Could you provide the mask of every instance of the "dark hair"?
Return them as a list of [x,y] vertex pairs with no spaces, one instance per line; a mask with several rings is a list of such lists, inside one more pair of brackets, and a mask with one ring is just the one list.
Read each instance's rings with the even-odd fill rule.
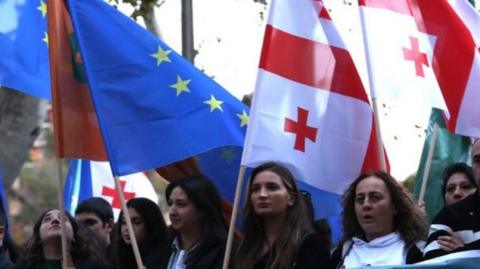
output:
[[[167,239],[167,227],[161,212],[157,204],[154,202],[146,198],[141,197],[132,199],[127,202],[127,208],[134,208],[144,221],[146,236],[144,242],[138,242],[139,249],[143,261],[148,256],[158,260],[156,266],[160,266],[164,261],[168,246]],[[123,217],[123,212],[121,212],[116,226],[114,230],[114,241],[117,258],[117,266],[120,268],[135,268],[137,267],[133,252],[132,246],[124,242],[121,233],[121,224]],[[144,265],[148,267],[147,264]]]
[[444,169],[443,174],[442,196],[443,199],[445,199],[446,188],[449,180],[452,175],[456,173],[464,174],[468,180],[475,188],[475,189],[479,189],[478,188],[475,178],[474,179],[472,168],[468,165],[464,163],[460,162],[456,163],[451,164]]
[[[202,175],[198,175],[174,180],[168,185],[165,192],[165,196],[169,205],[173,204],[170,197],[173,190],[178,187],[182,189],[194,206],[196,210],[200,213],[202,226],[201,228],[202,232],[198,245],[190,251],[186,259],[185,264],[189,264],[190,261],[195,260],[201,255],[208,252],[208,247],[215,243],[221,242],[225,243],[227,235],[228,226],[225,220],[221,206],[221,198],[214,184],[206,177]],[[178,231],[173,230],[174,235],[178,237]]]
[[332,245],[331,241],[331,229],[329,224],[326,219],[315,219],[315,209],[312,202],[310,192],[303,190],[299,190],[299,197],[302,198],[298,200],[301,202],[304,213],[302,217],[304,220],[304,229],[307,230],[316,232],[322,240],[322,243],[330,249]]
[[235,268],[240,269],[253,268],[256,261],[260,256],[262,246],[267,239],[265,229],[262,218],[255,214],[250,198],[252,191],[252,184],[258,174],[264,171],[269,171],[278,175],[289,193],[294,200],[293,205],[289,206],[286,213],[285,222],[275,240],[270,251],[272,255],[268,264],[268,268],[291,268],[295,254],[295,250],[301,239],[305,224],[301,202],[298,201],[299,191],[296,185],[294,177],[288,169],[279,163],[272,162],[268,162],[256,167],[253,171],[249,183],[245,206],[243,214],[244,237],[237,255],[235,258]]
[[77,215],[81,213],[92,213],[99,217],[102,222],[103,226],[105,226],[105,225],[108,221],[113,220],[113,210],[111,205],[105,199],[98,197],[92,197],[92,198],[82,201],[78,206],[75,211],[75,215]]
[[[105,261],[100,258],[87,242],[79,231],[79,226],[75,220],[68,212],[64,212],[65,215],[70,223],[72,227],[73,233],[73,238],[70,244],[70,254],[74,263],[81,260],[87,259],[87,258],[98,263],[105,263]],[[43,243],[40,237],[40,227],[44,218],[46,214],[52,211],[58,209],[48,209],[42,213],[34,225],[33,230],[33,234],[27,241],[24,247],[25,249],[25,253],[24,262],[27,267],[32,267],[40,263],[44,258],[43,248],[42,245]]]
[[394,218],[394,230],[399,232],[407,247],[411,246],[420,240],[425,240],[427,233],[427,223],[424,216],[404,188],[390,175],[381,171],[362,174],[354,180],[345,192],[343,196],[343,237],[342,242],[349,240],[353,237],[364,237],[365,234],[356,217],[355,210],[355,206],[356,188],[361,181],[369,177],[374,177],[382,180],[385,184],[391,196],[392,203],[398,214]]

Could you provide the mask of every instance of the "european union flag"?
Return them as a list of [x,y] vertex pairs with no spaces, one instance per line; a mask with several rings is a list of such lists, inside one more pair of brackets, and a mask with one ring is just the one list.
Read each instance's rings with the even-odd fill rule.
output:
[[45,0],[27,0],[23,1],[11,0],[0,0],[0,85],[21,91],[28,94],[38,97],[50,99],[50,83],[48,57],[48,40],[46,26],[46,14],[47,10]]
[[68,6],[95,108],[106,148],[114,175],[122,175],[163,166],[222,146],[243,146],[248,115],[248,108],[219,85],[143,28],[102,0],[68,0]]

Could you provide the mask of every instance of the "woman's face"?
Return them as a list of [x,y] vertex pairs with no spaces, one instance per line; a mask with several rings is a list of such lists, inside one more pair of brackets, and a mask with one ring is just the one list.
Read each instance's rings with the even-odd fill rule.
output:
[[[128,207],[128,210],[132,224],[135,236],[137,243],[141,243],[145,240],[146,236],[146,229],[144,221],[142,217],[137,211],[137,210],[131,207]],[[126,244],[131,244],[131,240],[130,236],[128,232],[128,227],[125,221],[125,217],[123,214],[121,222],[121,235],[123,239]]]
[[[51,241],[57,241],[61,239],[61,225],[60,210],[55,209],[48,211],[43,217],[39,229],[39,235],[42,242],[45,243]],[[65,222],[65,229],[68,241],[71,241],[73,238],[73,230],[72,225],[69,220],[67,216],[64,216]]]
[[253,207],[255,214],[263,218],[268,217],[275,217],[286,214],[288,207],[293,205],[294,199],[286,187],[280,176],[273,172],[266,170],[257,174],[253,179],[250,189],[250,201]]
[[180,233],[188,231],[197,230],[202,224],[202,219],[201,214],[194,205],[191,201],[186,193],[182,188],[177,186],[172,191],[169,198],[169,217],[173,228]]
[[476,191],[476,187],[470,182],[465,174],[461,173],[454,173],[448,178],[444,196],[446,204],[449,205],[459,201],[463,199]]
[[374,176],[370,176],[360,181],[356,187],[355,196],[355,212],[357,220],[364,232],[368,241],[387,234],[393,232],[394,228],[394,219],[396,212],[391,199],[391,195],[384,181]]

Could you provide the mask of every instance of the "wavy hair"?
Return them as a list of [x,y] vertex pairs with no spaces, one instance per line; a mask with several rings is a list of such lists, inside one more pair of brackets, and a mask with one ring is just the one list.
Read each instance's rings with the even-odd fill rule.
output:
[[349,240],[354,237],[364,237],[365,234],[358,221],[355,212],[355,204],[356,188],[361,181],[369,177],[374,177],[382,180],[385,184],[391,196],[392,203],[397,212],[394,218],[394,231],[398,232],[408,248],[420,240],[425,240],[427,235],[427,222],[423,214],[403,187],[390,175],[381,171],[368,173],[363,174],[356,178],[345,192],[343,198],[343,224],[344,230],[342,242]]
[[252,173],[248,186],[248,190],[243,215],[244,238],[241,244],[235,259],[235,269],[248,269],[253,268],[256,261],[260,256],[262,245],[267,240],[266,233],[262,218],[255,214],[250,198],[252,193],[252,184],[258,174],[264,171],[269,171],[278,175],[289,193],[294,199],[293,206],[288,206],[284,225],[275,240],[271,249],[272,257],[267,265],[269,269],[284,269],[291,268],[293,262],[295,251],[301,239],[304,226],[305,219],[303,215],[302,205],[299,201],[299,191],[296,185],[294,177],[288,169],[282,165],[274,162],[267,162],[255,168]]

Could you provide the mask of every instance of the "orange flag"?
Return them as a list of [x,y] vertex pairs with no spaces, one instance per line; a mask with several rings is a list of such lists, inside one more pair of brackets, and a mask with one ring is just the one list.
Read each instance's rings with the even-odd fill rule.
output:
[[56,148],[56,154],[58,158],[80,158],[99,161],[108,160],[98,124],[97,118],[89,91],[87,82],[82,63],[82,59],[79,52],[70,17],[63,0],[48,0],[48,30],[52,96],[54,133]]

